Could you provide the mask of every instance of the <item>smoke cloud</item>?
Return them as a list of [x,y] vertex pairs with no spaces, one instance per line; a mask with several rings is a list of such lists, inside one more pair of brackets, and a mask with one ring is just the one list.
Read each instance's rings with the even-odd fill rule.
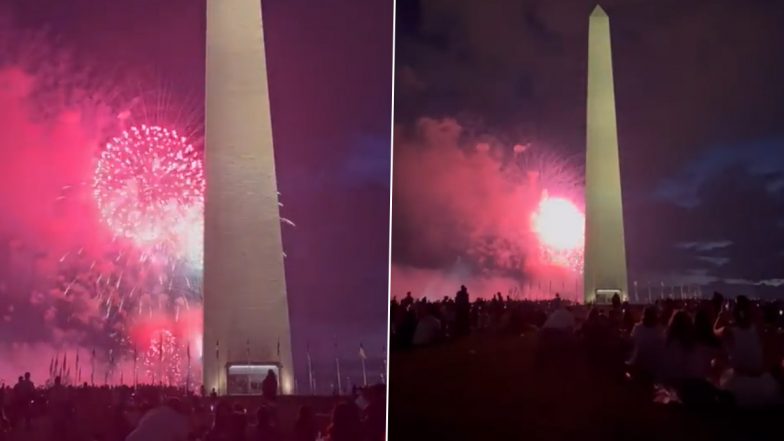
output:
[[400,295],[410,290],[417,296],[439,297],[453,294],[463,283],[476,295],[484,297],[496,294],[541,296],[553,285],[576,292],[575,285],[579,277],[542,260],[538,239],[531,230],[531,217],[544,194],[568,198],[582,207],[582,173],[571,160],[541,146],[528,143],[507,143],[500,137],[476,133],[454,119],[421,118],[411,129],[398,128],[395,139],[393,206],[392,295]]

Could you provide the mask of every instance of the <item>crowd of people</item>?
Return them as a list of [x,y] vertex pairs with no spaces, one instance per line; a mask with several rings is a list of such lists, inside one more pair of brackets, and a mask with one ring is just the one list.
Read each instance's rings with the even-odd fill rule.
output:
[[[181,388],[151,385],[125,386],[65,386],[57,376],[50,386],[36,388],[30,374],[26,372],[13,387],[3,386],[0,390],[0,440],[124,441],[257,441],[381,441],[385,440],[386,389],[383,384],[355,390],[352,397],[335,398],[331,414],[320,413],[304,399],[298,405],[296,397],[287,400],[277,396],[274,378],[266,377],[262,397],[220,397],[213,391],[207,395],[203,389],[197,394]],[[294,421],[281,421],[282,408],[290,409],[292,405],[300,408]]]
[[608,305],[580,305],[564,301],[556,294],[551,301],[529,301],[503,298],[499,292],[491,298],[471,300],[464,285],[453,298],[447,297],[440,300],[416,299],[409,292],[403,299],[392,298],[390,324],[391,350],[398,351],[438,344],[474,333],[536,334],[536,358],[539,363],[557,362],[558,354],[580,352],[589,365],[597,366],[601,372],[616,376],[661,402],[677,402],[692,406],[774,406],[784,404],[784,308],[780,303],[754,301],[742,295],[730,300],[718,292],[709,300],[662,299],[650,305],[629,305],[616,295]]

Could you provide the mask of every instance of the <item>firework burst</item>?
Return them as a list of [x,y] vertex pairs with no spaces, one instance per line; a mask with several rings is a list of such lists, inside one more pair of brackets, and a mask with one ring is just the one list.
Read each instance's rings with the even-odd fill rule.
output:
[[93,193],[103,220],[114,234],[130,240],[137,246],[146,251],[163,253],[170,256],[197,262],[201,260],[201,241],[193,238],[200,238],[203,229],[204,179],[201,156],[187,140],[176,132],[162,127],[141,125],[141,127],[132,127],[106,144],[96,168],[93,183]]
[[571,201],[565,198],[548,196],[545,191],[536,211],[531,215],[531,228],[538,240],[542,260],[546,263],[568,268],[577,273],[582,272],[583,262],[585,217],[581,210]]

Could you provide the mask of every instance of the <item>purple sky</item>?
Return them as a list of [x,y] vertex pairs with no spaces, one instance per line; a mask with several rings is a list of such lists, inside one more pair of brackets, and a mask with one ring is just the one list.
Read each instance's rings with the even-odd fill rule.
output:
[[[282,215],[295,221],[297,228],[284,228],[284,243],[296,360],[302,368],[306,343],[310,342],[314,356],[332,357],[334,339],[340,341],[340,351],[347,357],[355,357],[361,341],[371,357],[379,357],[386,341],[389,177],[389,135],[391,100],[392,2],[388,0],[264,0],[264,15],[273,125],[279,184],[283,203]],[[75,53],[76,59],[103,68],[109,78],[126,70],[145,74],[170,88],[175,99],[198,103],[203,99],[205,0],[143,0],[107,2],[88,0],[7,0],[8,11],[17,26],[29,29],[47,29],[58,45]]]

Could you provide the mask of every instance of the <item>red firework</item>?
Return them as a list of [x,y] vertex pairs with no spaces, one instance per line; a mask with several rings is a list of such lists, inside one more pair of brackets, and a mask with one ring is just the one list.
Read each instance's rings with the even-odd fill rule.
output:
[[178,257],[193,257],[194,253],[199,254],[200,237],[203,226],[203,210],[205,185],[201,155],[186,139],[175,131],[161,127],[144,125],[131,128],[106,144],[96,167],[93,182],[93,193],[103,220],[115,235],[129,239],[138,246],[174,254]]

